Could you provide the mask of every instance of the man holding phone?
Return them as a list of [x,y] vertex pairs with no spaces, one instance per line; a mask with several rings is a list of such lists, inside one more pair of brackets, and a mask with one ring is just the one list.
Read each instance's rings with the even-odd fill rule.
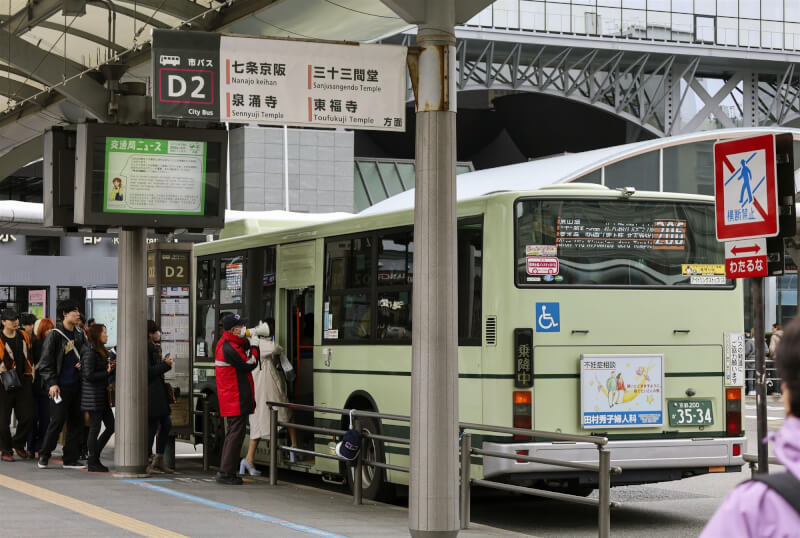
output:
[[172,424],[170,404],[167,398],[164,374],[171,369],[174,363],[169,354],[161,357],[161,332],[160,327],[154,320],[148,320],[148,355],[147,359],[148,375],[148,453],[152,455],[153,442],[156,442],[155,455],[145,471],[149,474],[156,472],[172,473],[175,471],[167,466],[163,458]]
[[67,425],[66,439],[63,449],[63,467],[78,469],[87,467],[79,461],[82,436],[84,432],[84,418],[80,401],[81,391],[80,358],[79,351],[85,343],[85,335],[77,326],[81,314],[77,302],[66,299],[58,304],[57,315],[63,319],[48,333],[42,348],[42,353],[37,369],[43,386],[48,388],[48,393],[51,400],[50,409],[50,420],[40,453],[38,467],[42,469],[47,468],[51,454],[55,447],[62,428]]

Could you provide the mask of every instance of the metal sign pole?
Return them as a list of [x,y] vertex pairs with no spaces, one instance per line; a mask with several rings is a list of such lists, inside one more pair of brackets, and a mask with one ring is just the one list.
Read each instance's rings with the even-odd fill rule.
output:
[[755,366],[756,386],[757,430],[758,464],[759,472],[768,473],[768,446],[762,442],[767,436],[766,376],[766,360],[764,350],[765,345],[764,322],[764,277],[759,277],[752,280],[752,290],[754,321],[754,338],[756,362]]
[[119,231],[118,284],[118,355],[116,381],[116,428],[114,457],[117,475],[136,476],[144,473],[147,463],[147,397],[148,385],[146,355],[147,351],[147,303],[146,228]]

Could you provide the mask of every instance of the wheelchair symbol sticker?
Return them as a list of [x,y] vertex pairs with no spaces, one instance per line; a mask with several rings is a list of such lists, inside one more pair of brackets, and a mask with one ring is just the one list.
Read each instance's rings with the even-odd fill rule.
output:
[[545,303],[536,303],[536,332],[560,332],[560,318],[559,303],[555,302],[549,302]]

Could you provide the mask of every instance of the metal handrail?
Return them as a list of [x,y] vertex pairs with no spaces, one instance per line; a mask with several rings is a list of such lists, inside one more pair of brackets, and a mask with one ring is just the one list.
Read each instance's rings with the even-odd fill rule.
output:
[[[759,473],[758,466],[758,456],[755,454],[743,454],[742,457],[745,462],[748,463],[752,476]],[[768,465],[783,465],[778,459],[771,455],[768,459]]]
[[[620,474],[623,470],[617,466],[611,466],[611,453],[606,447],[608,441],[607,437],[570,434],[460,422],[460,461],[461,465],[460,498],[461,529],[469,528],[471,495],[470,486],[474,485],[589,505],[598,507],[598,533],[601,538],[610,537],[610,508],[620,506],[610,500],[611,474]],[[581,496],[544,490],[487,480],[471,478],[471,458],[472,454],[598,472],[598,499],[588,499]],[[292,427],[307,431],[344,435],[343,430],[278,421],[278,408],[286,408],[300,411],[338,414],[342,416],[365,417],[410,422],[410,417],[357,410],[353,410],[267,401],[270,412],[270,485],[277,485],[277,453],[279,449],[290,452],[307,454],[355,464],[353,487],[354,504],[362,504],[362,469],[364,465],[395,471],[409,472],[409,468],[363,459],[363,451],[359,451],[354,461],[348,460],[337,455],[279,445],[277,441],[278,426]],[[564,442],[594,444],[598,451],[598,464],[575,462],[488,450],[472,447],[472,434],[463,431],[471,430],[538,438]],[[410,444],[410,440],[363,431],[360,421],[355,420],[355,428],[361,437],[399,444]]]
[[583,442],[592,443],[599,446],[605,446],[609,440],[604,437],[573,434],[566,434],[558,432],[547,432],[535,430],[488,425],[481,425],[477,424],[460,422],[459,427],[464,430],[469,429],[469,430],[486,431],[497,433],[502,433],[532,437],[537,437],[545,439],[560,441]]

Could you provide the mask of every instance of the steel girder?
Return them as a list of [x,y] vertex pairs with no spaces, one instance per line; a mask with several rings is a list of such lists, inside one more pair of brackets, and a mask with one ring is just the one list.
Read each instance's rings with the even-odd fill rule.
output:
[[189,0],[135,0],[116,0],[117,8],[122,3],[147,7],[159,13],[163,13],[183,20],[189,20],[203,13],[208,8]]
[[[775,62],[765,66],[760,74],[758,62],[748,64],[751,71],[737,66],[735,71],[724,70],[704,64],[702,56],[685,56],[627,51],[615,51],[462,39],[457,42],[457,86],[459,91],[482,90],[504,90],[548,94],[595,107],[625,119],[657,136],[667,136],[700,130],[703,124],[710,121],[721,127],[782,125],[800,118],[800,70],[787,62],[781,75],[776,75]],[[412,44],[413,36],[405,36],[403,44]],[[707,87],[717,87],[713,94]],[[709,79],[719,81],[709,85]]]
[[54,55],[21,38],[11,34],[6,30],[0,30],[0,60],[47,86],[53,86],[58,84],[57,91],[75,103],[80,103],[91,114],[99,119],[108,120],[108,92],[103,86],[89,77],[77,77],[62,84],[63,81],[84,71],[84,66],[60,56]]
[[[66,33],[95,43],[100,45],[103,47],[112,49],[116,53],[124,52],[125,48],[120,45],[113,43],[100,35],[78,29],[74,27],[70,27],[66,26]],[[65,32],[65,25],[62,23],[42,22],[37,25],[38,27],[61,32]]]

